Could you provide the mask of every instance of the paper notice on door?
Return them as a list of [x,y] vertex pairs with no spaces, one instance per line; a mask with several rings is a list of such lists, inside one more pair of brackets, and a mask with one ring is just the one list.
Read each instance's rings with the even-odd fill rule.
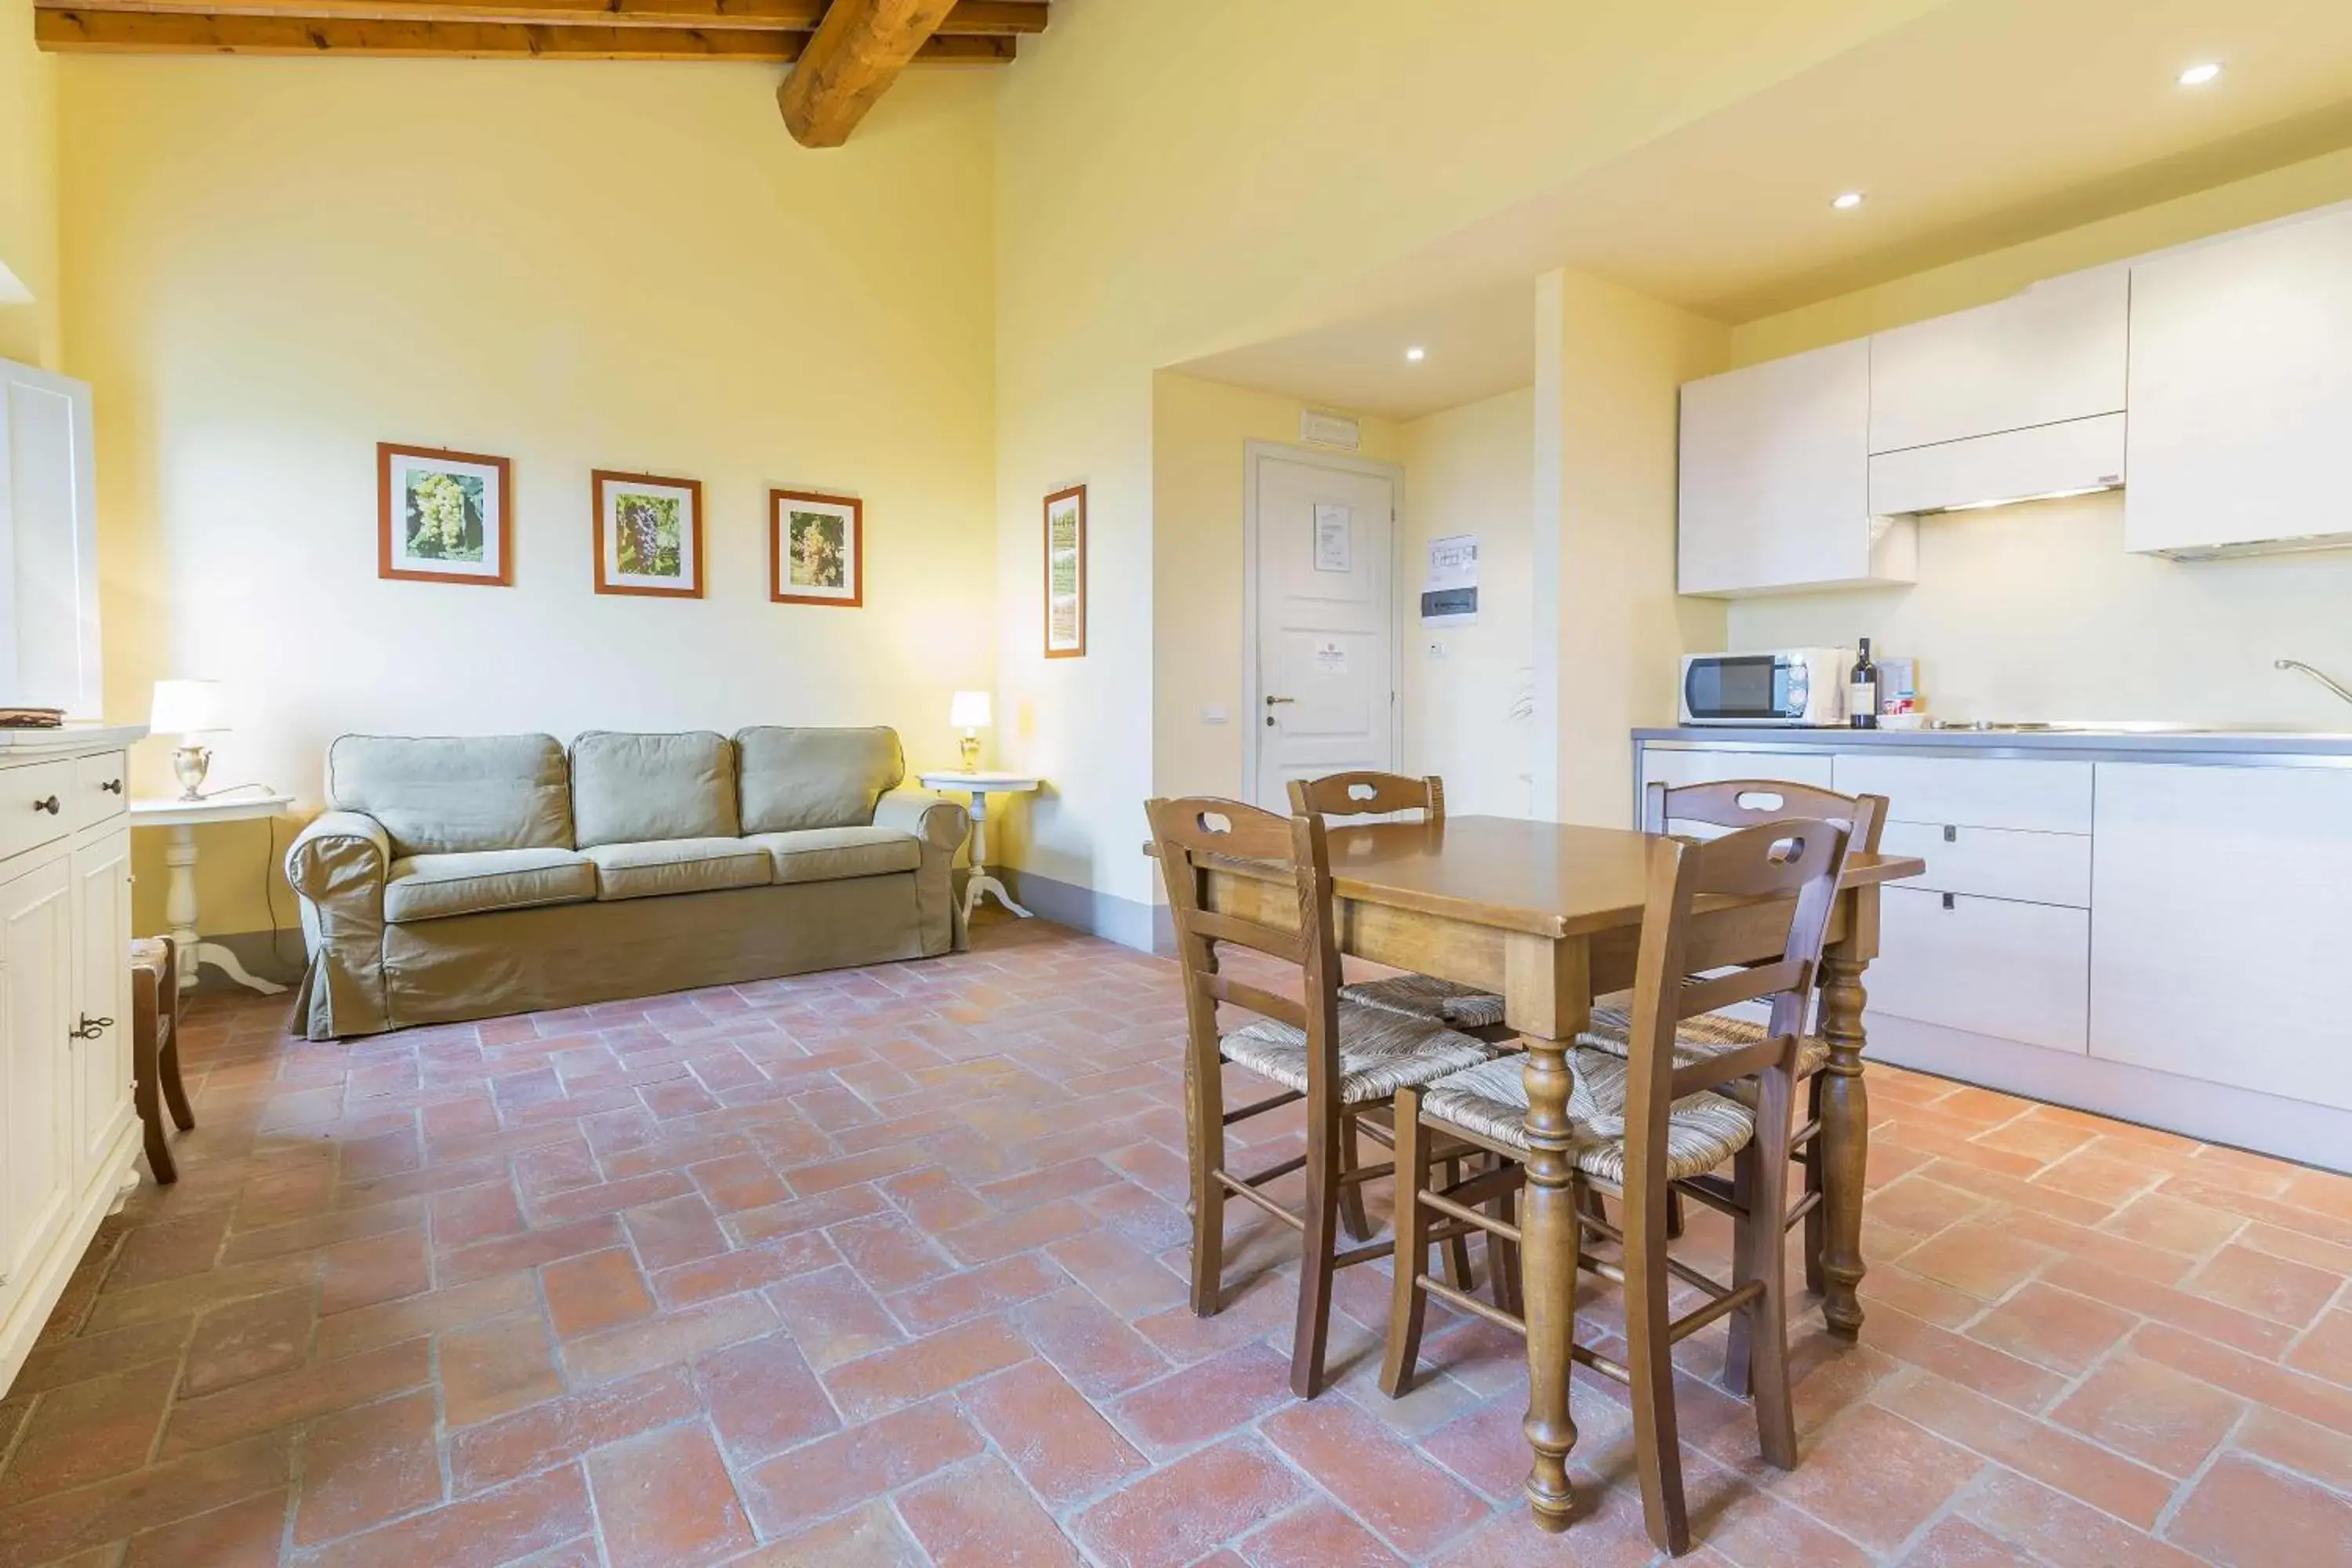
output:
[[1465,626],[1476,624],[1478,602],[1479,547],[1477,535],[1459,534],[1429,541],[1421,607],[1423,625],[1429,626]]
[[1314,505],[1315,552],[1314,565],[1317,572],[1347,573],[1352,570],[1352,519],[1350,508],[1339,503],[1318,502]]
[[1313,651],[1314,665],[1317,674],[1323,676],[1345,676],[1349,667],[1349,655],[1346,646],[1337,640],[1327,639],[1318,642]]

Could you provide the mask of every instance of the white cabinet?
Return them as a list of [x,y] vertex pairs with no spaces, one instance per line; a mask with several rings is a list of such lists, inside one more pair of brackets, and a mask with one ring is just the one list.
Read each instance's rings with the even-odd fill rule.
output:
[[1643,751],[1643,786],[1662,783],[1671,787],[1747,779],[1776,780],[1827,789],[1832,787],[1833,761],[1828,752],[1773,752],[1709,749],[1665,749],[1651,746]]
[[1835,789],[1847,794],[1875,794],[1887,797],[1889,821],[2085,835],[2093,829],[2094,765],[2084,762],[1939,756],[1904,756],[1874,751],[1838,753],[1834,768]]
[[2046,280],[1993,304],[1878,333],[1872,339],[1868,450],[1874,456],[2117,414],[2126,407],[2128,277],[2123,268],[2105,268]]
[[[127,1186],[139,1142],[131,1089],[129,828],[104,806],[114,792],[94,789],[101,802],[76,804],[76,780],[104,782],[138,731],[115,729],[78,740],[61,732],[0,734],[0,826],[11,829],[0,845],[0,1396],[14,1377],[101,1219]],[[16,830],[24,819],[39,819],[35,831]],[[58,811],[45,809],[52,792],[60,795]]]
[[2084,1051],[2087,1033],[2090,914],[2083,909],[1935,891],[1906,884],[1885,888],[1881,896],[1881,953],[1864,976],[1871,1011],[1979,1035],[2074,1053]]
[[2092,963],[2093,1057],[2352,1110],[2352,1026],[2347,1026],[2341,987],[2347,936],[2352,933],[2352,769],[2323,767],[2233,767],[2101,763],[2098,768]]
[[2131,481],[2125,504],[2126,549],[2192,555],[2235,548],[2292,548],[2330,536],[2352,543],[2352,489],[2345,480],[2344,456],[2352,447],[2352,209],[2336,208],[2156,256],[2132,267],[2129,389]]
[[1685,384],[1681,405],[1678,585],[1684,594],[1728,595],[1837,584],[1915,580],[1916,534],[1911,522],[1873,520],[1868,500],[1869,343],[1855,341]]
[[70,1060],[74,1079],[71,1118],[77,1173],[86,1179],[99,1170],[132,1120],[129,949],[131,886],[129,829],[121,826],[72,852],[72,919],[75,928]]
[[70,1004],[72,938],[68,865],[59,857],[0,886],[0,1310],[33,1279],[36,1264],[52,1250],[73,1199],[74,1152],[69,1117],[73,1088],[65,1038]]
[[96,720],[102,709],[98,569],[89,386],[83,383],[0,359],[0,702],[64,708],[68,717]]
[[2124,481],[2127,442],[2126,416],[2118,413],[1872,456],[1869,461],[1869,501],[1874,513],[1897,514],[1979,508],[2114,487]]

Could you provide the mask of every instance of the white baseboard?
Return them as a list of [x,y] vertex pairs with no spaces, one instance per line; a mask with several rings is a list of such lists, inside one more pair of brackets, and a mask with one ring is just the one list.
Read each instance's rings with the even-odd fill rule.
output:
[[2069,1052],[2021,1044],[1870,1012],[1865,1015],[1866,1059],[1881,1060],[1957,1080],[2334,1171],[2352,1173],[2352,1112]]

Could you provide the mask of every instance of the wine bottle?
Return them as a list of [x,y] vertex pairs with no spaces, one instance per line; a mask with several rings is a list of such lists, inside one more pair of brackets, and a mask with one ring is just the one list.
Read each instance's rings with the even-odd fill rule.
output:
[[1859,658],[1849,678],[1847,708],[1851,727],[1857,729],[1874,729],[1878,727],[1880,701],[1880,679],[1878,668],[1870,658],[1870,638],[1864,637],[1859,641]]

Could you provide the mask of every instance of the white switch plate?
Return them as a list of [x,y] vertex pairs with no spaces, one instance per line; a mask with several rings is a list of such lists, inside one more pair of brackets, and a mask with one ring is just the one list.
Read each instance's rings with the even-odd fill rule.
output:
[[1223,725],[1229,721],[1227,709],[1222,705],[1203,705],[1200,711],[1201,722],[1206,725]]
[[1432,658],[1442,659],[1447,657],[1444,640],[1433,638],[1428,641],[1426,647],[1427,656]]

